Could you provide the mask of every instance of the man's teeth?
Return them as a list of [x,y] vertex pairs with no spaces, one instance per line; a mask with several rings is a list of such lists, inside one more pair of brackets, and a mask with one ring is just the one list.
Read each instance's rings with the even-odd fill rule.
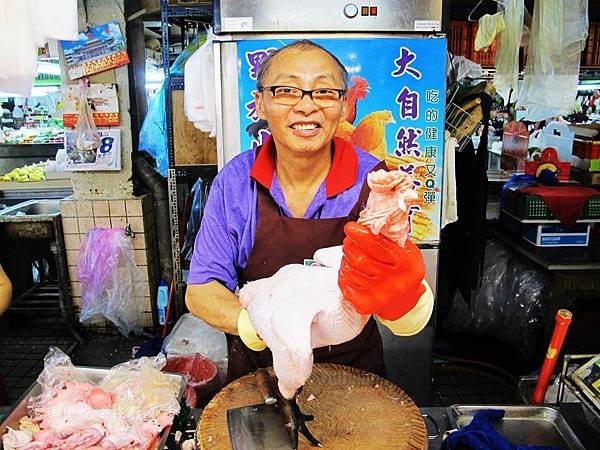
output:
[[317,128],[317,125],[315,124],[297,124],[293,125],[293,128],[299,130],[311,130]]

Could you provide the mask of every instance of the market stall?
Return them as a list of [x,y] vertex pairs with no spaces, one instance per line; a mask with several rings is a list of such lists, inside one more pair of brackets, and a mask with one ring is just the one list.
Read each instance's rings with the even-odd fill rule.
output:
[[[363,4],[342,1],[256,2],[165,0],[61,0],[60,20],[68,18],[70,33],[49,27],[50,10],[10,6],[33,36],[27,65],[0,46],[0,86],[17,90],[0,96],[0,262],[12,287],[10,308],[0,319],[0,450],[137,449],[412,449],[513,448],[531,445],[573,450],[596,448],[600,433],[600,341],[597,334],[600,260],[600,114],[600,71],[587,65],[598,64],[599,14],[584,1],[412,2],[405,0]],[[34,47],[53,37],[43,55],[58,57],[46,71],[36,69]],[[60,336],[43,328],[58,321],[66,331]]]

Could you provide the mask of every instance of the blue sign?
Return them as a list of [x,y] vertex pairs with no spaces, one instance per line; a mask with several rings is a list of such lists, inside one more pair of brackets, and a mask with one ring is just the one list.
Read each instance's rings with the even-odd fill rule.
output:
[[[345,66],[350,75],[350,83],[347,95],[347,118],[338,128],[336,135],[348,139],[355,145],[386,161],[389,165],[412,174],[420,197],[420,204],[415,206],[411,216],[411,237],[418,242],[439,241],[443,162],[446,60],[446,38],[383,38],[366,38],[314,39],[315,43],[333,53]],[[294,41],[292,40],[246,40],[237,43],[239,75],[238,79],[240,123],[241,127],[240,148],[244,150],[255,149],[268,133],[256,114],[253,95],[256,90],[256,78],[261,62],[274,50]],[[382,140],[381,127],[384,131]]]

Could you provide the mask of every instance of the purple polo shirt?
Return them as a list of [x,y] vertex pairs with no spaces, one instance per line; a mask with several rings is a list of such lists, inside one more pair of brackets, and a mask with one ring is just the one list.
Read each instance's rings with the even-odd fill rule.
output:
[[[284,194],[275,174],[275,148],[270,136],[257,154],[253,151],[242,152],[226,164],[213,181],[205,207],[200,229],[197,235],[187,284],[201,284],[216,280],[234,292],[238,283],[238,276],[245,268],[253,246],[258,219],[257,200],[257,182],[266,187],[284,215],[293,217],[285,201]],[[307,219],[346,217],[355,205],[368,173],[380,162],[377,158],[341,139],[334,138],[332,165],[328,174],[316,193],[304,216]]]

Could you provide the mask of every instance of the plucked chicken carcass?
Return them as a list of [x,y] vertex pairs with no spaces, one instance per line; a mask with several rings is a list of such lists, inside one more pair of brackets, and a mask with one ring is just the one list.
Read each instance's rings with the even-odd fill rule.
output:
[[180,410],[177,395],[178,384],[159,371],[164,364],[164,357],[153,359],[143,358],[116,366],[96,385],[78,380],[70,359],[58,349],[52,348],[46,357],[44,370],[38,379],[38,383],[42,388],[42,394],[29,399],[27,407],[28,415],[21,419],[18,431],[9,427],[8,432],[2,436],[4,450],[144,450],[156,447],[159,434],[172,423],[174,415]]
[[[290,399],[310,376],[313,364],[313,348],[335,345],[351,340],[361,332],[369,317],[358,313],[350,302],[344,299],[338,286],[338,273],[342,257],[342,246],[319,249],[314,256],[316,265],[308,266],[297,264],[286,265],[270,277],[250,282],[240,290],[240,303],[246,309],[257,332],[272,351],[274,369],[279,381],[278,386],[283,396]],[[416,199],[411,176],[402,172],[381,170],[369,174],[367,181],[372,190],[369,196],[366,209],[362,212],[359,221],[370,227],[374,234],[382,233],[402,245],[409,234],[408,209]]]

